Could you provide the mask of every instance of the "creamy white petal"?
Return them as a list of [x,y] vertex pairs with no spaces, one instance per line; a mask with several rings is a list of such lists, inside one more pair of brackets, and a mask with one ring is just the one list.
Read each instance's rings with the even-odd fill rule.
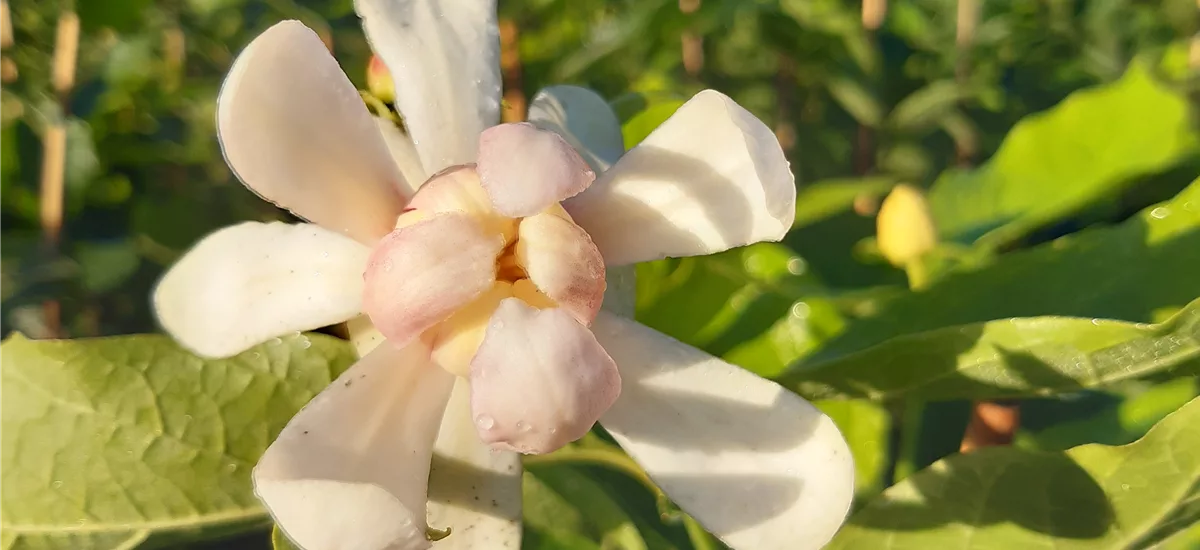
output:
[[394,161],[403,175],[404,185],[401,191],[405,198],[411,198],[423,183],[427,180],[429,175],[425,172],[411,138],[406,134],[392,121],[376,117],[376,122]]
[[776,384],[630,320],[602,311],[593,322],[593,333],[618,364],[623,382],[622,395],[599,421],[675,503],[735,550],[782,549],[797,550],[818,549],[828,542],[845,519],[854,492],[854,468],[848,445],[830,418],[799,397]]
[[790,227],[794,217],[796,189],[789,165],[773,132],[749,112],[721,93],[709,90],[697,94],[635,148],[628,152],[587,190],[563,204],[571,215],[592,237],[609,265],[620,265],[672,257],[705,255],[757,242],[780,240]]
[[237,58],[222,87],[217,106],[218,135],[227,162],[240,179],[260,196],[310,221],[368,244],[389,232],[405,202],[399,190],[407,187],[360,96],[316,34],[298,21],[284,21],[261,33]]
[[624,144],[619,121],[607,102],[592,90],[576,86],[559,85],[545,88],[536,94],[529,107],[528,121],[541,128],[559,133],[572,145],[597,173],[607,170],[624,152]]
[[153,308],[162,327],[185,347],[203,356],[226,357],[286,333],[314,329],[344,321],[360,312],[363,284],[362,275],[370,250],[349,238],[312,224],[296,224],[247,222],[219,230],[205,237],[170,268],[153,291]]
[[515,252],[519,262],[537,289],[570,313],[584,326],[589,325],[605,299],[605,268],[603,259],[587,234],[580,228],[567,219],[548,213],[540,213],[520,221]]
[[437,550],[470,550],[488,548],[516,550],[520,548],[521,532],[521,465],[519,455],[512,452],[492,450],[478,439],[470,411],[470,387],[467,379],[459,378],[455,384],[435,446],[430,477],[428,523],[435,529],[451,529],[450,536],[436,543]]
[[476,158],[479,136],[484,129],[499,121],[501,82],[498,63],[499,44],[495,0],[354,0],[371,46],[383,60],[396,83],[396,104],[412,137],[426,172],[432,175],[450,166],[473,162]]
[[427,348],[417,345],[400,350],[385,344],[361,359],[308,404],[286,426],[260,459],[253,473],[255,492],[287,535],[307,550],[390,550],[428,548],[425,532],[426,495],[432,448],[455,377],[430,362]]

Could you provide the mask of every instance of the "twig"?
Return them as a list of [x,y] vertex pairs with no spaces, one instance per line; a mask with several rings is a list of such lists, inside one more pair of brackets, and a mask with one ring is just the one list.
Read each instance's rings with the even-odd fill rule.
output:
[[[681,50],[682,60],[685,71],[689,76],[696,77],[704,67],[704,60],[703,41],[702,37],[689,30],[681,33]],[[701,0],[679,0],[679,9],[681,13],[686,15],[694,13],[700,8]]]
[[[867,125],[860,123],[858,125],[854,151],[854,170],[857,175],[864,175],[870,172],[874,166],[875,148],[875,140],[874,131]],[[887,10],[887,0],[864,0],[862,4],[861,21],[868,43],[876,48],[876,33],[883,23]]]
[[500,62],[504,93],[503,98],[505,107],[501,114],[503,122],[516,122],[525,121],[527,114],[527,100],[523,89],[522,72],[519,49],[519,29],[514,21],[506,18],[499,21],[499,32],[501,49]]

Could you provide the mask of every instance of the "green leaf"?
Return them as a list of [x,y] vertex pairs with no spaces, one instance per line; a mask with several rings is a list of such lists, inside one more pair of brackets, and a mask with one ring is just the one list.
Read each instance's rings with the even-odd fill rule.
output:
[[271,538],[272,550],[301,550],[300,548],[291,542],[277,525],[272,527]]
[[666,100],[649,105],[622,125],[622,132],[625,148],[631,149],[643,140],[660,125],[673,115],[678,108],[685,102],[681,100]]
[[1142,549],[1151,547],[1200,521],[1200,431],[1200,398],[1164,419],[1141,440],[1121,448],[1090,443],[1063,453],[1030,451],[1009,447],[990,447],[970,454],[951,456],[893,486],[853,516],[827,548],[834,550],[894,548],[934,548],[952,550],[1049,547],[1064,550]]
[[1189,108],[1185,97],[1155,80],[1141,63],[1132,64],[1120,81],[1077,92],[1049,111],[1025,118],[1013,128],[992,158],[979,169],[968,171],[953,170],[941,175],[928,196],[942,236],[950,240],[993,248],[1018,238],[1034,229],[1071,214],[1120,190],[1139,176],[1161,172],[1195,153],[1198,139],[1189,126]]
[[135,244],[129,238],[112,242],[81,242],[76,245],[75,259],[79,262],[84,286],[90,292],[105,292],[117,287],[137,270],[140,260]]
[[835,306],[827,299],[813,296],[821,288],[808,272],[805,262],[785,247],[774,243],[760,243],[710,256],[654,262],[640,265],[637,278],[637,318],[642,322],[669,335],[765,376],[779,374],[790,364],[814,349],[830,335],[842,330],[843,321]]
[[1180,378],[1154,386],[1088,415],[1084,419],[1060,423],[1035,433],[1018,432],[1015,444],[1029,449],[1058,451],[1087,443],[1101,443],[1111,445],[1127,444],[1141,437],[1156,423],[1197,396],[1197,384],[1195,378]]
[[2,491],[0,497],[5,547],[76,550],[130,548],[142,540],[157,545],[216,538],[267,525],[270,521],[251,490],[250,471],[268,444],[292,416],[354,360],[355,352],[347,342],[319,334],[295,335],[270,342],[228,359],[208,360],[195,357],[163,335],[142,335],[68,341],[33,341],[16,334],[0,345],[2,382]]
[[1157,326],[1107,320],[1058,317],[1017,318],[947,328],[898,337],[875,347],[816,367],[795,372],[786,380],[805,395],[816,398],[861,397],[882,400],[904,397],[924,400],[979,399],[1052,394],[1100,386],[1156,374],[1191,375],[1200,373],[1200,298],[1169,320]]
[[843,401],[822,401],[813,403],[833,420],[850,446],[855,466],[855,481],[856,491],[860,497],[875,493],[882,489],[889,462],[889,435],[891,427],[891,417],[885,409],[877,404],[860,400],[847,400]]
[[877,127],[883,117],[883,108],[877,98],[861,83],[848,76],[837,76],[830,79],[826,84],[831,95],[838,103],[844,109],[860,123],[870,127]]
[[525,474],[524,493],[529,497],[525,505],[531,508],[524,513],[525,520],[534,528],[561,537],[571,534],[592,534],[603,548],[620,548],[626,550],[647,550],[647,544],[632,519],[601,485],[576,468],[563,465],[542,465]]
[[872,196],[882,195],[894,185],[895,179],[885,176],[825,180],[802,186],[798,191],[796,201],[796,213],[792,228],[795,229],[813,224],[850,209],[856,198],[863,195]]
[[[940,277],[925,291],[907,294],[887,301],[877,315],[859,320],[806,361],[811,365],[823,364],[873,347],[893,338],[947,328],[1015,317],[1067,316],[1149,322],[1161,320],[1200,295],[1195,274],[1200,267],[1200,178],[1172,200],[1148,208],[1117,226],[1089,229],[1028,250],[1004,254],[988,264]],[[953,354],[950,349],[925,351],[945,358]]]
[[960,92],[958,84],[953,80],[936,80],[907,96],[896,105],[888,116],[888,123],[892,128],[904,132],[918,132],[927,130],[937,125],[942,118],[953,111],[957,102],[963,99],[964,94]]

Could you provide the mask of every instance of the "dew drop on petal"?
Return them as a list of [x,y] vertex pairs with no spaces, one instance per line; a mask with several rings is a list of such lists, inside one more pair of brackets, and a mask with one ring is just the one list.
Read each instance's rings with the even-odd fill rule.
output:
[[492,328],[496,330],[500,330],[504,328],[504,322],[498,320],[493,323],[492,324]]
[[517,429],[521,432],[529,432],[533,429],[529,424],[523,421],[518,421],[516,425]]
[[495,420],[493,417],[486,415],[480,415],[476,417],[475,422],[478,427],[483,430],[491,430],[495,425]]

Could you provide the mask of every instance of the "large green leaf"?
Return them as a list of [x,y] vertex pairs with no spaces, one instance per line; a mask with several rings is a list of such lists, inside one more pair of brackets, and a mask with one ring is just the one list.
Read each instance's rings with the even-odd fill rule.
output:
[[206,360],[195,357],[164,336],[144,335],[68,341],[34,341],[15,334],[0,346],[2,358],[2,472],[3,548],[8,549],[51,549],[76,550],[131,548],[143,541],[165,546],[175,540],[199,541],[269,524],[269,519],[252,492],[249,476],[253,465],[280,429],[301,407],[355,359],[350,344],[328,336],[297,334],[268,343],[226,360]]
[[[823,364],[871,348],[895,337],[951,327],[1014,317],[1067,316],[1149,322],[1159,320],[1200,296],[1200,253],[1200,186],[1199,179],[1172,200],[1146,209],[1118,226],[1091,229],[1024,251],[1005,254],[982,267],[941,277],[926,290],[889,300],[878,314],[858,321],[807,361],[813,365]],[[952,357],[955,350],[944,348],[924,352]]]
[[1008,447],[987,448],[974,453],[949,457],[895,485],[854,515],[828,547],[833,550],[854,549],[931,548],[954,550],[1006,548],[1043,548],[1092,550],[1149,548],[1200,521],[1200,399],[1196,399],[1162,421],[1141,440],[1119,448],[1090,443],[1063,453],[1031,451]]
[[1120,81],[1075,93],[1051,110],[1024,119],[1012,129],[994,156],[979,169],[968,171],[948,171],[932,187],[929,200],[943,237],[966,244],[975,241],[990,247],[1006,243],[1042,225],[1072,213],[1117,191],[1138,176],[1163,171],[1196,151],[1197,138],[1189,125],[1187,98],[1156,81],[1142,63],[1132,64]]
[[1031,395],[1046,395],[1094,387],[1165,372],[1181,375],[1200,374],[1200,300],[1195,301],[1167,322],[1151,325],[1107,320],[1058,317],[1016,318],[940,329],[918,334],[906,335],[815,368],[795,372],[784,380],[802,393],[815,398],[860,397],[883,400],[905,397],[924,400],[981,399]]
[[792,227],[793,229],[808,226],[842,212],[851,208],[855,200],[860,196],[879,196],[889,190],[895,182],[894,178],[887,176],[874,176],[872,177],[824,180],[801,186],[797,193],[795,218]]
[[638,270],[637,311],[638,320],[669,335],[765,376],[775,375],[812,350],[827,337],[842,329],[843,319],[829,300],[813,296],[821,290],[819,284],[807,271],[806,263],[785,247],[774,243],[760,243],[710,256],[661,261],[640,265]]
[[873,494],[883,488],[883,482],[889,462],[889,434],[891,427],[891,417],[885,409],[878,404],[860,400],[844,400],[840,401],[824,401],[813,403],[833,420],[849,444],[854,461],[856,491],[860,496]]

